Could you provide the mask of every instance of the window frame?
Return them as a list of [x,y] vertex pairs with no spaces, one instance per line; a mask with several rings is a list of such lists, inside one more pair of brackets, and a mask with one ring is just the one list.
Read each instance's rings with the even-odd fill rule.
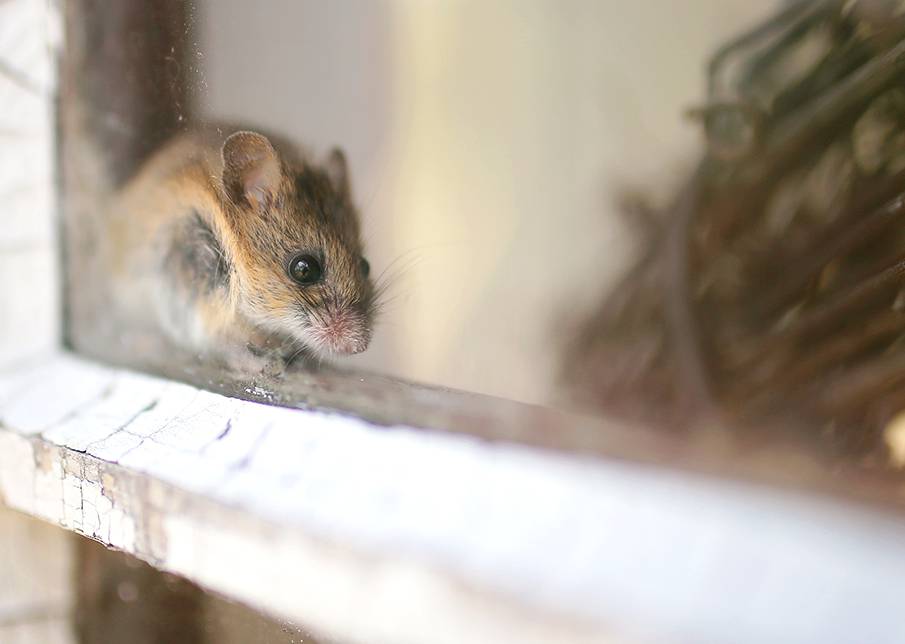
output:
[[[616,504],[633,490],[625,484],[662,486],[653,498],[639,492],[639,507],[619,503],[603,518],[615,525],[669,505],[669,488],[686,503],[719,501],[732,509],[719,526],[735,539],[727,548],[759,547],[756,533],[744,541],[736,529],[750,503],[781,506],[792,526],[797,512],[811,513],[816,525],[839,527],[838,517],[864,519],[872,535],[899,534],[902,502],[893,484],[881,477],[871,479],[851,463],[829,473],[821,456],[793,439],[780,437],[756,447],[735,444],[719,427],[696,436],[665,434],[611,419],[581,416],[499,399],[343,370],[297,373],[285,381],[250,382],[240,377],[191,369],[168,358],[140,365],[157,377],[133,375],[115,352],[81,349],[79,339],[66,332],[65,345],[92,359],[87,361],[58,344],[55,326],[33,350],[5,364],[0,384],[0,495],[9,505],[125,551],[270,613],[308,622],[322,632],[355,640],[423,641],[437,635],[437,624],[446,626],[448,641],[473,641],[476,634],[488,632],[523,641],[593,641],[611,632],[615,614],[570,614],[557,602],[500,591],[520,566],[467,569],[468,555],[489,555],[480,522],[531,517],[534,537],[548,528],[555,536],[543,550],[507,562],[527,565],[531,557],[543,563],[535,583],[548,582],[556,600],[556,584],[562,561],[581,545],[579,528],[599,528],[602,518],[590,512],[572,525],[546,526],[529,489],[508,491],[497,503],[480,505],[482,492],[506,483],[493,477],[494,467],[545,483],[534,494],[554,489],[573,502],[588,488]],[[173,413],[156,430],[173,429],[178,438],[144,461],[127,464],[100,449],[122,429],[84,443],[84,433],[102,430],[116,407],[104,397],[121,381],[131,382],[135,419],[151,405],[142,388],[162,388],[209,401],[205,414],[297,415],[300,432],[326,419],[350,437],[350,450],[399,443],[427,465],[439,465],[464,450],[466,463],[481,465],[478,487],[459,489],[455,470],[423,473],[438,489],[450,489],[450,508],[483,507],[472,531],[440,533],[417,542],[419,511],[403,516],[394,543],[319,534],[308,526],[255,510],[273,490],[249,498],[215,496],[209,482],[165,467],[211,426]],[[155,100],[168,107],[174,97],[151,92],[123,95],[124,58],[98,55],[97,37],[127,40],[138,28],[148,28],[148,65],[174,61],[186,30],[156,31],[159,20],[148,20],[149,2],[122,0],[103,12],[91,0],[68,0],[63,6],[45,5],[62,13],[65,37],[57,109],[60,182],[44,177],[41,190],[51,193],[57,185],[65,227],[61,245],[68,247],[83,215],[153,147],[168,127],[155,118]],[[334,588],[318,602],[301,601],[285,579],[284,569],[294,565]],[[660,523],[695,543],[706,536],[692,516],[663,516]],[[398,493],[392,466],[368,480],[374,490]],[[258,568],[232,571],[234,552],[254,551]],[[894,572],[898,549],[887,543],[876,560]],[[858,551],[830,540],[821,547],[841,560]],[[54,287],[45,287],[36,295],[50,311],[59,308]],[[79,321],[70,299],[60,312],[62,327]],[[230,432],[227,421],[205,446],[214,452]],[[605,581],[605,570],[618,570],[618,557],[602,559],[597,581]],[[185,6],[180,0],[166,0],[153,10],[181,12]],[[799,534],[792,529],[779,535],[791,554]],[[15,337],[27,337],[29,316],[21,315]],[[546,477],[545,468],[567,473],[561,483]],[[352,620],[335,605],[352,605],[360,619]],[[372,518],[362,506],[357,525],[363,529]],[[58,267],[50,261],[41,270],[52,281]],[[43,121],[49,146],[52,120],[48,110]],[[49,227],[41,248],[53,248],[53,230]],[[435,555],[459,547],[457,560]],[[254,441],[237,457],[253,459]],[[754,611],[747,616],[769,626],[767,617]],[[878,567],[856,568],[868,580]],[[797,587],[819,592],[819,574],[810,585]],[[891,619],[880,605],[872,617]],[[110,504],[107,518],[91,513]],[[149,74],[149,78],[166,78],[166,68]],[[681,556],[676,556],[671,571],[681,570]],[[284,585],[268,586],[268,579],[284,579]],[[55,225],[52,205],[43,212]],[[783,505],[791,493],[799,504]],[[37,366],[20,366],[26,356]],[[655,616],[654,602],[643,606]],[[506,539],[517,546],[519,534]]]

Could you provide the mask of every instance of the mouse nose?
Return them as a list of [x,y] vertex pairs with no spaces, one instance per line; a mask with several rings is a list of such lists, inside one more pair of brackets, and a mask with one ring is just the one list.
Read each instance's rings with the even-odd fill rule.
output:
[[365,351],[369,343],[366,339],[359,338],[352,340],[338,343],[335,346],[334,351],[341,354],[352,355]]
[[355,312],[347,311],[342,311],[328,317],[312,328],[312,332],[318,345],[328,352],[338,354],[349,355],[363,352],[369,345],[371,333],[365,319]]
[[361,353],[367,349],[370,339],[370,333],[350,332],[343,331],[335,335],[328,344],[329,350],[336,354],[351,355]]

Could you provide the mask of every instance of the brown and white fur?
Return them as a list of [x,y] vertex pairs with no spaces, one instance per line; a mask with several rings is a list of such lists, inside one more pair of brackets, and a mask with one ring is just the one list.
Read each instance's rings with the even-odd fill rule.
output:
[[[238,131],[220,143],[213,134],[182,134],[153,156],[117,197],[109,219],[116,303],[133,321],[155,324],[175,343],[198,354],[232,358],[243,355],[290,356],[302,351],[315,356],[359,353],[367,348],[372,334],[375,292],[363,255],[358,214],[351,201],[344,156],[336,148],[322,166],[313,164],[289,148],[276,149],[270,139],[256,132]],[[300,252],[319,258],[324,271],[318,283],[301,285],[291,279],[286,264]]]

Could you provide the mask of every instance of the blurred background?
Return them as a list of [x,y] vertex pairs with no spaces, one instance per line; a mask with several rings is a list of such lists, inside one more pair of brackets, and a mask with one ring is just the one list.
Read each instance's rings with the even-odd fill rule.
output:
[[202,118],[231,120],[282,132],[321,156],[335,143],[346,149],[373,270],[390,274],[393,284],[371,349],[348,363],[411,379],[533,402],[549,402],[556,398],[557,360],[574,326],[597,301],[632,252],[632,242],[618,216],[618,199],[627,190],[641,189],[654,205],[664,204],[692,167],[701,144],[698,128],[683,117],[683,110],[702,101],[706,60],[721,42],[776,8],[777,3],[718,0],[619,2],[612,0],[464,0],[440,2],[417,0],[270,0],[252,5],[242,0],[199,0],[195,8],[197,75],[194,101]]

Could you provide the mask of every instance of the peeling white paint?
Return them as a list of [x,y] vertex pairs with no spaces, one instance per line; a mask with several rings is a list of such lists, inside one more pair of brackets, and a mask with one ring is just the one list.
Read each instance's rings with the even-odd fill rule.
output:
[[[594,641],[616,632],[628,640],[842,642],[867,632],[872,643],[895,642],[900,613],[897,601],[905,574],[905,527],[902,522],[861,509],[805,497],[643,467],[553,455],[542,451],[405,427],[379,427],[340,415],[263,406],[62,356],[27,373],[0,375],[0,391],[18,391],[0,401],[0,493],[13,506],[127,551],[227,595],[338,637],[362,642],[473,641]],[[48,409],[27,412],[20,401],[39,400],[37,390],[56,399]],[[63,384],[78,376],[83,385],[67,389]]]

